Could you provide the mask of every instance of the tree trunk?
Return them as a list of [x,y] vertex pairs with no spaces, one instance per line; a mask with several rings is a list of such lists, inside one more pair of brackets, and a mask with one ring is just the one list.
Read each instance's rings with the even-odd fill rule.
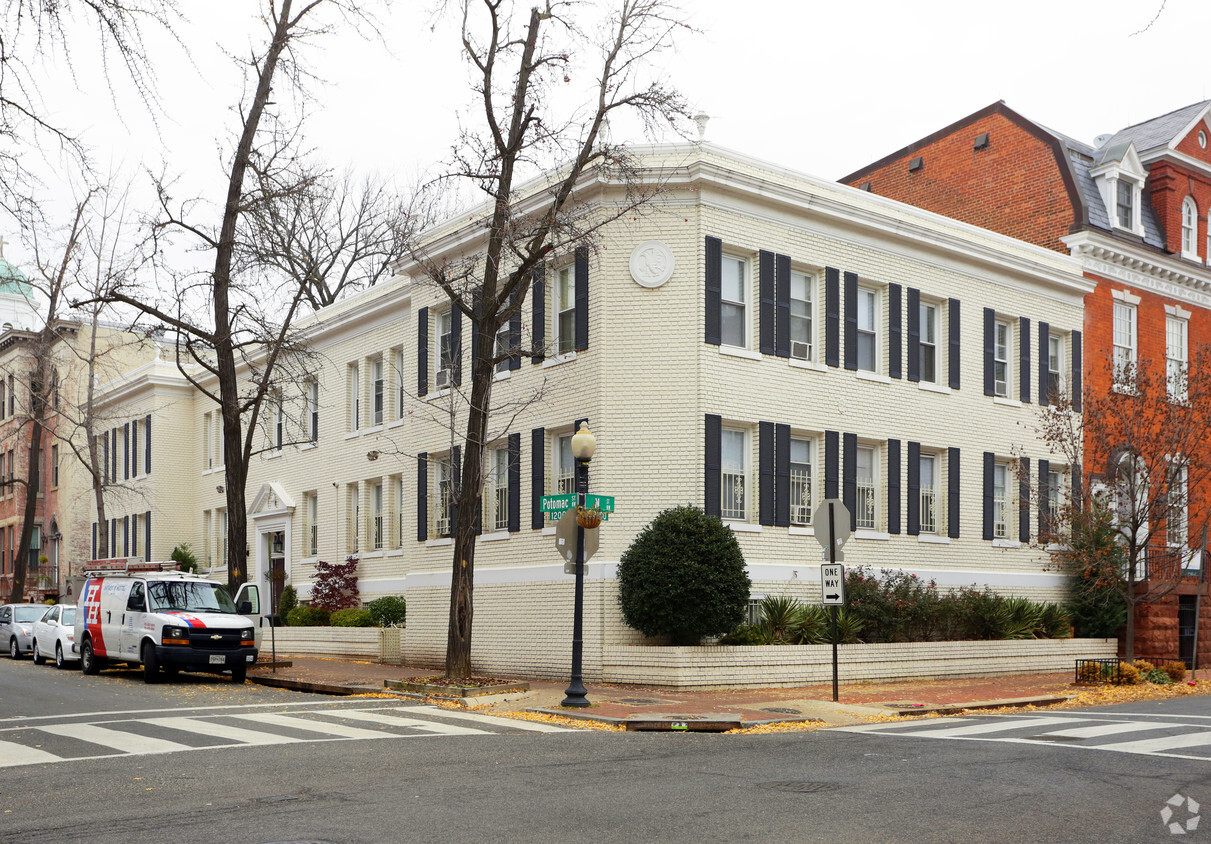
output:
[[14,603],[22,602],[36,516],[37,501],[40,490],[40,470],[45,410],[46,404],[43,392],[48,381],[46,377],[48,353],[38,354],[37,366],[30,383],[30,436],[22,529],[14,563],[14,575],[10,601]]
[[97,343],[97,331],[99,323],[99,309],[94,307],[91,320],[90,346],[87,373],[87,402],[84,419],[84,433],[86,437],[90,474],[97,515],[97,539],[95,552],[97,560],[109,558],[108,533],[105,529],[106,519],[103,474],[95,436],[95,406]]
[[1127,599],[1126,603],[1127,611],[1126,625],[1124,641],[1124,652],[1126,660],[1133,663],[1135,656],[1135,633],[1136,597],[1136,558],[1138,551],[1132,547],[1129,552],[1131,555],[1128,570]]

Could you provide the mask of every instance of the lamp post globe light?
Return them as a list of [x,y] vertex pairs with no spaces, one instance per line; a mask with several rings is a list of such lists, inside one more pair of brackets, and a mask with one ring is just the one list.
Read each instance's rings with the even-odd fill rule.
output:
[[[576,531],[576,553],[574,615],[572,650],[571,681],[561,705],[567,707],[586,707],[590,705],[582,679],[584,563],[584,528],[578,524]],[[577,498],[577,507],[585,507],[588,485],[588,465],[595,453],[596,439],[583,421],[571,441],[572,454],[575,460],[575,479]]]

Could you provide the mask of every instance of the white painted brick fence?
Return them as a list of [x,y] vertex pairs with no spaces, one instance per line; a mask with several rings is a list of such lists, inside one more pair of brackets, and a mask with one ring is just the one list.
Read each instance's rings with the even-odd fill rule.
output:
[[[403,648],[405,628],[349,627],[277,627],[275,631],[277,656],[282,657],[315,657],[368,659],[399,664]],[[262,634],[260,659],[269,659],[271,641],[270,633],[267,628]]]

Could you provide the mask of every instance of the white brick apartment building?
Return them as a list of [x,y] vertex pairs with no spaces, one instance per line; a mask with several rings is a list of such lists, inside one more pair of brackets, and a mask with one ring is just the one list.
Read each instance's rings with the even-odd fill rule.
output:
[[[703,144],[646,149],[642,160],[669,188],[653,210],[610,226],[594,253],[551,257],[511,330],[551,348],[545,361],[516,360],[499,368],[493,401],[522,409],[494,416],[482,532],[476,554],[474,660],[477,670],[566,677],[570,656],[572,589],[537,499],[564,488],[572,468],[568,443],[575,421],[586,419],[598,439],[589,490],[616,496],[617,512],[601,527],[599,551],[587,568],[584,676],[599,677],[603,647],[642,640],[623,623],[616,602],[616,562],[637,532],[665,507],[691,502],[721,516],[736,531],[758,596],[780,592],[813,598],[821,555],[808,514],[825,496],[845,499],[855,517],[855,536],[844,548],[846,564],[904,568],[947,586],[976,584],[1035,598],[1059,598],[1061,583],[1035,547],[1041,509],[1068,485],[1067,473],[1029,433],[1040,399],[1055,382],[1079,390],[1083,295],[1092,288],[1072,258],[889,200]],[[266,420],[265,449],[250,471],[250,575],[264,584],[275,559],[305,598],[315,559],[334,561],[358,553],[362,599],[400,593],[408,599],[407,657],[436,664],[444,659],[452,551],[446,502],[456,475],[460,377],[469,368],[470,328],[413,266],[400,266],[397,277],[324,310],[306,326],[319,361],[312,381],[288,389]],[[160,371],[138,400],[156,405],[152,461],[177,467],[171,492],[157,486],[152,523],[192,542],[211,566],[223,566],[224,502],[215,410]],[[477,231],[463,217],[432,234],[453,257],[476,249]],[[609,202],[613,187],[599,183],[585,193],[588,202]],[[1029,481],[1011,466],[1017,453],[1025,456]]]

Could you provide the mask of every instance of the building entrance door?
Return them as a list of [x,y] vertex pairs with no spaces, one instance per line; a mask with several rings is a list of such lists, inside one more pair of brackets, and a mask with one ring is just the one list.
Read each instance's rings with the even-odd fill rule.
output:
[[270,615],[276,616],[285,580],[285,531],[274,531],[266,535],[268,546],[269,569],[268,573],[270,602]]
[[1179,643],[1179,658],[1185,662],[1187,668],[1193,668],[1193,657],[1196,632],[1195,621],[1198,596],[1194,595],[1180,595],[1178,613]]

